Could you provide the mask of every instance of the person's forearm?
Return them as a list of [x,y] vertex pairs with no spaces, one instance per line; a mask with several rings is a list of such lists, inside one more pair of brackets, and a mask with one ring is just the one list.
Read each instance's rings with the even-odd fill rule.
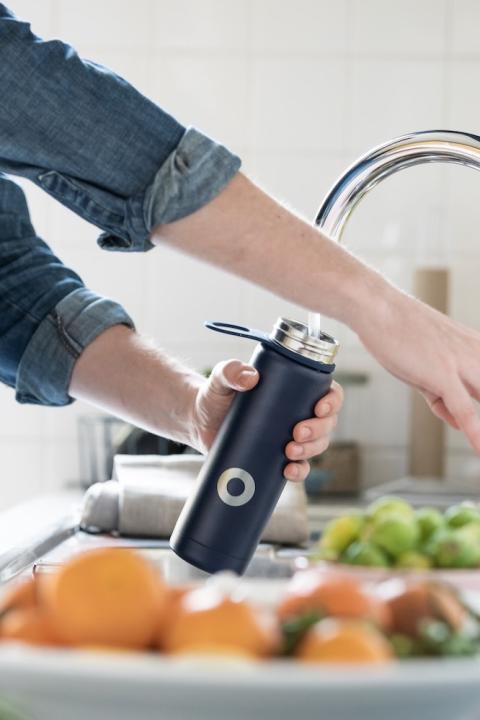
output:
[[359,336],[364,345],[384,367],[395,376],[421,391],[434,413],[465,433],[474,449],[480,454],[480,421],[471,398],[480,399],[480,334],[453,321],[397,289],[376,272],[270,198],[242,175],[238,173],[219,195],[202,209],[179,221],[154,228],[151,237],[153,243],[167,242],[171,245],[235,273],[312,310],[324,313],[350,326]]
[[314,311],[320,312],[343,322],[355,330],[361,308],[372,302],[373,296],[378,304],[388,295],[390,286],[386,280],[312,226],[276,202],[241,174],[238,174],[215,200],[191,215],[175,223],[155,227],[151,237],[154,244],[164,242],[262,286],[275,293]]
[[83,351],[74,368],[70,386],[70,396],[89,402],[138,426],[157,434],[192,445],[192,417],[197,389],[204,379],[192,370],[169,358],[143,338],[125,326],[118,325],[104,332]]

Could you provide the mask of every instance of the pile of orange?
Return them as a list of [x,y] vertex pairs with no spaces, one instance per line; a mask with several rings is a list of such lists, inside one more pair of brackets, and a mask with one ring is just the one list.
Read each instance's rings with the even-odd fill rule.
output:
[[282,628],[285,623],[313,612],[314,619],[299,636],[291,654],[305,662],[382,663],[392,659],[391,647],[384,633],[391,622],[390,603],[363,589],[358,582],[345,575],[329,575],[308,571],[297,575],[275,613],[266,614],[248,602],[209,583],[197,588],[169,587],[155,568],[142,556],[126,549],[107,548],[87,552],[76,556],[52,574],[42,574],[17,584],[0,602],[0,640],[49,646],[158,651],[168,654],[202,653],[235,655],[251,658],[271,657],[282,653]]

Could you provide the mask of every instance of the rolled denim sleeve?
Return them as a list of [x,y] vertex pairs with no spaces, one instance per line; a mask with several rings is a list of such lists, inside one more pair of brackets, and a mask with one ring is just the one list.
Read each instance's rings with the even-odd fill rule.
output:
[[132,320],[122,307],[111,300],[99,296],[85,288],[79,288],[62,299],[40,323],[31,338],[24,352],[17,370],[16,389],[16,399],[21,403],[26,403],[61,406],[71,403],[72,399],[68,393],[72,372],[76,361],[86,346],[105,330],[117,324],[124,324],[133,328]]
[[73,401],[68,393],[73,367],[84,348],[102,332],[113,325],[122,324],[133,327],[133,322],[123,308],[114,301],[99,296],[85,288],[80,277],[57,258],[48,246],[36,234],[30,220],[28,209],[22,190],[9,179],[0,175],[0,381],[14,388],[18,402],[48,405],[64,405]]
[[144,251],[152,247],[149,237],[153,226],[175,221],[192,213],[215,197],[240,168],[240,159],[220,144],[193,128],[188,129],[116,74],[92,61],[81,59],[70,46],[58,40],[44,41],[32,33],[29,24],[18,19],[0,2],[0,95],[9,100],[0,104],[0,170],[29,178],[60,202],[103,231],[99,238],[100,247],[111,250]]

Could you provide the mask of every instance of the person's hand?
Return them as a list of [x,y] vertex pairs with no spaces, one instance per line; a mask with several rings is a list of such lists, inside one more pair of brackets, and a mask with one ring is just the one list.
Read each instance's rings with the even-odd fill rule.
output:
[[419,390],[423,395],[434,414],[465,434],[474,450],[480,454],[480,421],[473,400],[480,400],[480,333],[456,322],[425,304],[391,286],[386,293],[370,299],[370,312],[357,313],[357,320],[354,327],[364,345],[390,373]]
[[[236,393],[252,390],[259,380],[258,372],[252,367],[237,360],[229,360],[216,365],[209,378],[198,390],[193,413],[194,437],[193,441],[195,448],[204,453],[210,448]],[[337,416],[343,401],[343,389],[334,381],[330,392],[316,403],[314,417],[303,420],[295,426],[292,439],[285,448],[286,459],[291,461],[286,464],[284,471],[287,480],[302,481],[307,477],[309,470],[308,459],[325,451],[329,444],[331,434],[337,423]]]

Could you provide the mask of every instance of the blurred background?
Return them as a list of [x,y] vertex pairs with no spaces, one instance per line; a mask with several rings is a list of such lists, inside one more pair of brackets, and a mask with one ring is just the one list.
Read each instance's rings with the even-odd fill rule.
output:
[[[187,125],[194,125],[230,147],[243,158],[243,171],[288,206],[312,221],[322,199],[341,172],[362,153],[382,142],[415,129],[444,128],[480,132],[480,3],[473,0],[168,0],[9,0],[6,4],[45,38],[58,37],[74,46],[85,57],[107,65]],[[249,359],[250,344],[206,331],[202,323],[206,318],[249,324],[269,330],[279,314],[303,321],[307,312],[248,284],[162,247],[145,255],[105,253],[96,246],[97,231],[28,183],[23,183],[37,231],[92,289],[120,301],[132,315],[140,331],[154,338],[162,347],[202,371],[228,356]],[[432,165],[406,170],[378,187],[355,212],[344,235],[349,247],[408,291],[440,275],[444,298],[453,317],[480,328],[477,236],[480,217],[480,176],[466,168]],[[339,448],[328,472],[337,474],[353,489],[399,479],[412,471],[411,435],[413,406],[410,390],[386,374],[365,352],[352,332],[325,318],[323,327],[338,337],[342,346],[338,361],[346,384],[346,403],[336,437]],[[101,454],[112,439],[103,422],[92,423],[97,411],[80,403],[59,410],[16,405],[12,390],[0,386],[0,510],[30,496],[93,480],[92,446]],[[480,478],[480,464],[457,433],[448,430],[436,445],[424,474],[434,471],[458,482]],[[115,428],[114,441],[125,438],[125,428]],[[427,424],[422,432],[438,435],[438,429]]]

